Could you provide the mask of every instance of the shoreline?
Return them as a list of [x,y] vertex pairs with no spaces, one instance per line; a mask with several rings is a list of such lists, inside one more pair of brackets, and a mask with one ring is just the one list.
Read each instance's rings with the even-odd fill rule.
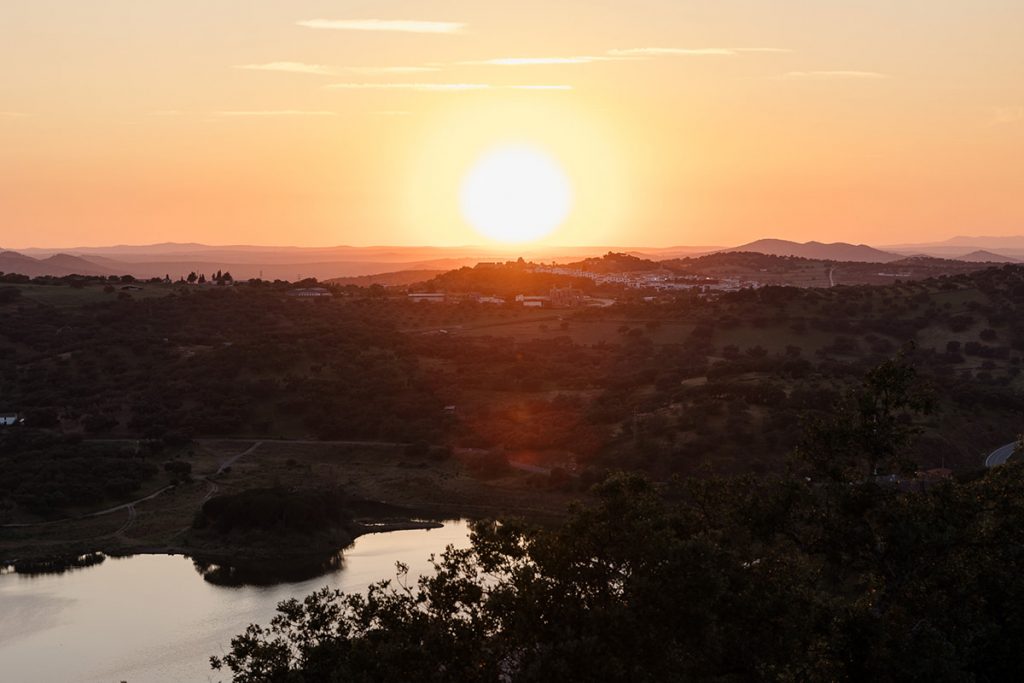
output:
[[[356,528],[349,533],[347,542],[340,546],[334,543],[320,545],[317,549],[298,552],[281,552],[280,546],[274,551],[264,546],[208,548],[185,545],[145,545],[113,547],[108,544],[79,542],[58,553],[24,554],[20,557],[0,559],[0,575],[15,574],[26,576],[60,573],[82,569],[101,563],[106,558],[123,558],[141,555],[155,555],[182,556],[197,561],[209,563],[242,564],[257,562],[293,562],[314,561],[335,553],[342,553],[361,536],[399,531],[442,529],[445,522],[465,518],[454,516],[442,520],[420,519],[375,521],[365,520],[354,522]],[[82,558],[100,558],[86,561]]]

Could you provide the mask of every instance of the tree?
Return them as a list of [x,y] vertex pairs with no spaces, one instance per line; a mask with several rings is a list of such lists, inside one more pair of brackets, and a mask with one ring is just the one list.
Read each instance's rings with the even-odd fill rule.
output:
[[913,422],[913,417],[930,413],[935,405],[930,389],[920,380],[915,369],[907,362],[905,352],[868,372],[861,386],[848,394],[834,407],[832,416],[811,425],[800,448],[800,453],[817,473],[836,480],[858,480],[878,474],[880,466],[891,472],[906,471],[912,467],[905,457],[908,445],[921,428]]
[[190,284],[195,284],[198,278],[197,274],[194,271],[189,273],[187,277],[187,282]]
[[268,627],[253,625],[232,640],[230,653],[210,660],[215,669],[229,669],[237,683],[309,681],[506,681],[829,680],[833,681],[1020,680],[1024,670],[1017,646],[1023,637],[1024,574],[1015,570],[1024,554],[1024,466],[1007,465],[967,483],[951,482],[917,495],[880,494],[873,482],[827,485],[825,489],[800,481],[694,479],[661,488],[633,475],[614,475],[594,489],[592,505],[578,507],[558,527],[530,527],[518,522],[474,523],[470,549],[446,551],[434,564],[433,572],[413,583],[406,567],[398,564],[397,579],[374,584],[365,595],[348,595],[324,589],[303,599],[284,601]]

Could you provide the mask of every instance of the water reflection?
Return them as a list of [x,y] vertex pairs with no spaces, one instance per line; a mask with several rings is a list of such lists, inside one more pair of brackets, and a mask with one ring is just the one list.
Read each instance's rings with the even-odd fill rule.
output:
[[[255,581],[244,567],[224,567],[211,560],[197,564],[189,557],[162,555],[139,555],[125,558],[109,557],[90,568],[54,574],[25,575],[16,573],[0,574],[0,680],[22,683],[51,683],[55,681],[157,683],[225,680],[209,669],[209,656],[225,654],[232,638],[252,623],[266,624],[275,616],[277,603],[290,598],[300,599],[324,587],[350,592],[363,592],[371,584],[394,577],[397,560],[410,565],[410,579],[433,572],[428,556],[443,552],[446,546],[468,547],[470,530],[465,522],[455,521],[433,530],[398,531],[360,536],[344,553],[321,557],[302,571],[316,571],[316,577],[298,580],[295,567],[287,568],[285,579],[277,568],[260,567]],[[223,584],[199,577],[211,574]]]
[[49,558],[34,560],[21,560],[7,566],[0,566],[0,574],[14,573],[26,575],[61,574],[65,572],[97,565],[105,561],[107,556],[99,551],[78,556]]
[[193,558],[193,566],[205,581],[215,585],[232,587],[247,586],[270,586],[283,583],[295,583],[337,572],[345,568],[344,550],[340,550],[325,557],[292,558],[285,560],[263,559],[226,563],[198,558]]

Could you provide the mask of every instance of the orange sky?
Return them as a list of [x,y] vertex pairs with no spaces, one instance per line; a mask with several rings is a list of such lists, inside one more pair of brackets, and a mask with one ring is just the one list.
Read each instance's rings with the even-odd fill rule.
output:
[[575,204],[568,220],[545,240],[549,244],[733,245],[761,237],[887,243],[940,240],[956,234],[1024,234],[1024,5],[1017,0],[859,0],[715,0],[399,2],[211,0],[17,0],[0,4],[0,248],[176,241],[300,245],[485,244],[458,213],[459,181],[481,153],[505,141],[529,141],[558,159],[574,187]]

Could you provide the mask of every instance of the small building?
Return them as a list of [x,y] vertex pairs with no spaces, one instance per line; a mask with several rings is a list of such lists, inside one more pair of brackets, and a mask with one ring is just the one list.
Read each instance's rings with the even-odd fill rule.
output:
[[0,426],[10,426],[18,424],[22,421],[18,413],[0,413]]
[[414,292],[408,294],[408,301],[416,303],[445,303],[447,299],[447,295],[443,292]]
[[516,295],[516,301],[522,304],[523,308],[543,308],[551,306],[551,299],[549,296],[541,295]]
[[308,288],[299,288],[293,289],[287,292],[288,296],[303,298],[309,298],[328,297],[332,296],[330,290],[320,287],[310,287]]
[[501,297],[490,295],[483,295],[477,292],[472,292],[465,295],[465,300],[471,301],[479,304],[502,305],[506,303],[505,299]]

